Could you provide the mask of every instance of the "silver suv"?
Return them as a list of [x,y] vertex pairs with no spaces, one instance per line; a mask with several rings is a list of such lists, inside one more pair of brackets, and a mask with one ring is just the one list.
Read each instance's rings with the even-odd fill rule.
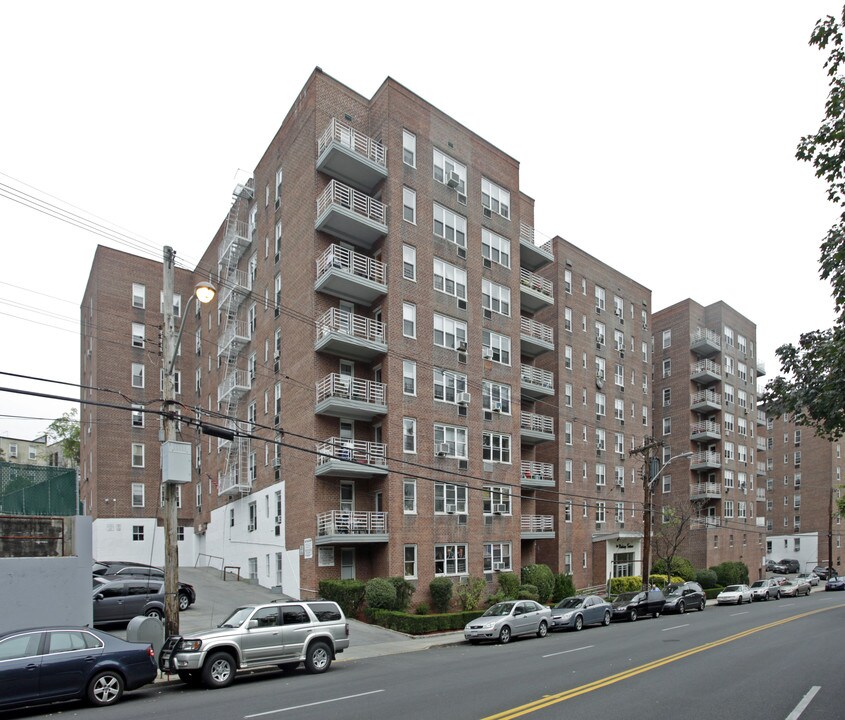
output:
[[177,674],[181,680],[192,685],[203,684],[210,688],[225,687],[231,683],[237,670],[277,664],[283,670],[292,671],[302,662],[310,673],[321,673],[329,669],[333,658],[349,646],[349,627],[341,608],[332,601],[285,601],[239,607],[216,629],[185,636],[172,636],[167,639],[160,655],[159,666],[162,671]]
[[769,578],[755,581],[750,587],[751,591],[751,597],[752,601],[757,600],[768,600],[770,597],[776,599],[780,599],[780,587],[776,580]]

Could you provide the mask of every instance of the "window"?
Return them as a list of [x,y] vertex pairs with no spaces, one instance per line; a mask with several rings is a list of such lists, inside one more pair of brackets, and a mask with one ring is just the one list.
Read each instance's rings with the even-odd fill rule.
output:
[[595,433],[596,449],[599,451],[604,451],[606,448],[606,431],[602,428],[595,428]]
[[734,375],[734,359],[727,355],[724,359],[725,375]]
[[664,474],[662,482],[662,493],[666,494],[671,492],[671,475]]
[[131,447],[132,448],[131,455],[131,466],[137,468],[145,468],[145,446],[141,443],[133,443]]
[[132,306],[136,308],[143,309],[145,308],[145,285],[137,283],[132,283]]
[[466,271],[437,258],[433,260],[434,288],[435,290],[460,299],[466,300],[467,295],[466,288],[467,282],[466,275]]
[[416,453],[416,420],[412,418],[403,418],[403,453]]
[[132,538],[133,542],[139,542],[144,540],[144,526],[140,525],[132,525]]
[[597,345],[604,346],[606,341],[606,327],[604,323],[599,321],[595,322],[596,339]]
[[132,323],[132,331],[131,342],[133,347],[140,348],[145,348],[145,326],[141,323]]
[[132,483],[131,488],[131,501],[132,507],[138,507],[143,508],[145,504],[145,485],[142,483]]
[[624,400],[618,398],[614,400],[614,418],[624,423]]
[[566,445],[572,445],[573,432],[572,427],[572,423],[569,421],[565,421],[564,426],[564,437]]
[[564,355],[564,365],[565,369],[570,370],[572,369],[572,352],[573,354],[572,346],[566,344]]
[[465,375],[451,371],[435,368],[433,372],[434,392],[434,399],[442,402],[453,403],[457,403],[457,394],[466,392],[467,380]]
[[482,355],[487,358],[504,365],[510,365],[510,360],[511,342],[509,337],[487,330],[482,330]]
[[748,373],[746,364],[742,362],[737,362],[737,375],[740,380],[746,381]]
[[482,206],[489,209],[507,219],[510,219],[509,206],[510,208],[510,193],[494,183],[482,177]]
[[403,336],[414,339],[416,338],[416,305],[411,303],[403,303]]
[[[181,316],[181,295],[174,293],[173,296],[173,314],[176,318]],[[163,315],[164,311],[164,293],[162,290],[160,293],[160,311]]]
[[495,514],[511,515],[511,491],[510,487],[486,486],[483,489],[483,514],[488,515],[495,513]]
[[403,163],[411,167],[416,167],[416,139],[415,135],[403,129]]
[[403,360],[403,393],[407,395],[416,396],[416,362],[411,360]]
[[623,318],[624,312],[624,303],[623,299],[618,296],[614,296],[614,314],[619,318]]
[[571,383],[566,383],[564,393],[564,403],[566,407],[573,407],[573,387]]
[[734,518],[734,501],[730,500],[726,500],[724,503],[724,514],[725,518]]
[[600,286],[596,285],[595,288],[595,306],[597,310],[606,310],[606,292],[604,288]]
[[511,461],[511,436],[507,434],[485,432],[482,439],[483,461],[509,464]]
[[403,218],[407,223],[416,224],[416,192],[409,188],[403,186]]
[[403,245],[403,278],[413,281],[416,281],[416,248],[408,245]]
[[662,377],[667,378],[671,376],[671,359],[664,359],[662,365]]
[[440,483],[435,483],[434,512],[437,514],[467,514],[467,487],[463,485]]
[[671,405],[671,388],[664,388],[662,392],[662,401],[663,407],[667,407]]
[[493,312],[506,316],[510,316],[511,293],[510,288],[492,282],[486,279],[482,279],[482,307]]
[[731,442],[724,442],[724,452],[725,460],[734,460],[734,444]]
[[662,422],[663,428],[663,435],[667,435],[671,434],[671,417],[665,417]]
[[483,573],[489,573],[495,570],[509,571],[512,569],[511,554],[511,543],[485,543],[483,547],[484,556],[483,565]]
[[501,265],[510,269],[510,241],[482,227],[482,254],[483,258]]
[[724,326],[724,333],[725,343],[727,347],[734,347],[734,335],[733,330],[728,326]]
[[509,385],[491,382],[492,381],[482,381],[482,406],[484,410],[490,412],[494,410],[503,414],[507,415],[511,413],[511,389]]
[[726,433],[733,432],[735,428],[734,419],[734,415],[729,413],[725,413],[724,418],[724,425]]
[[280,220],[275,223],[274,247],[275,259],[276,263],[280,258],[281,243],[282,233],[282,225]]
[[606,466],[602,463],[597,463],[595,467],[596,485],[599,486],[606,486]]
[[466,323],[461,321],[437,314],[434,314],[434,345],[450,349],[457,349],[459,343],[466,343],[467,331]]
[[434,431],[435,452],[439,453],[445,450],[447,457],[467,459],[467,429],[464,427],[458,427],[436,424],[434,424]]
[[464,544],[435,545],[435,575],[461,575],[467,573],[467,546]]
[[737,334],[737,351],[743,353],[747,353],[747,342],[744,336]]
[[417,545],[404,545],[404,577],[407,579],[415,579],[417,576]]
[[664,330],[662,334],[662,348],[665,349],[671,347],[671,329],[667,330]]
[[596,523],[601,524],[605,522],[606,518],[606,503],[603,501],[597,501],[595,511],[596,509]]
[[435,235],[464,248],[466,247],[466,218],[451,211],[435,203],[433,208],[434,220],[433,226]]
[[595,408],[597,416],[606,416],[606,396],[602,393],[597,392],[595,398]]
[[416,480],[406,478],[403,482],[403,509],[405,514],[416,514],[417,510]]
[[569,331],[567,332],[572,332],[572,311],[570,307],[566,307],[564,313],[564,330]]
[[131,414],[131,423],[132,427],[140,428],[144,428],[144,418],[143,405],[133,404]]
[[141,363],[132,363],[132,370],[131,383],[133,388],[144,388],[145,383],[144,374],[144,365]]
[[459,193],[466,194],[466,184],[467,172],[466,167],[449,156],[434,147],[433,152],[433,176],[436,181],[456,188]]
[[564,507],[564,511],[565,515],[564,520],[567,524],[572,522],[572,500],[566,500]]
[[726,404],[733,404],[735,399],[734,391],[734,387],[728,384],[724,384],[723,389],[724,399]]
[[572,271],[568,269],[564,269],[564,289],[566,294],[572,294]]
[[275,207],[279,208],[281,199],[283,178],[283,172],[282,168],[278,168],[275,174],[275,194],[274,198],[275,202]]

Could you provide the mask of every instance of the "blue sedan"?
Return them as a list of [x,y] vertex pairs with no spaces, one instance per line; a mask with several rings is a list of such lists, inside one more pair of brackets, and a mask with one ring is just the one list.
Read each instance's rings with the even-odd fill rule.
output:
[[85,698],[93,705],[103,706],[115,704],[126,690],[136,689],[153,681],[157,674],[154,651],[149,644],[127,642],[101,631],[85,627],[53,627],[22,630],[0,634],[0,709],[4,709]]
[[597,624],[609,626],[612,616],[612,606],[599,596],[590,595],[565,598],[552,608],[552,630],[563,629],[572,629],[579,632],[585,625]]
[[837,576],[832,576],[826,581],[825,588],[826,591],[845,591],[845,578]]

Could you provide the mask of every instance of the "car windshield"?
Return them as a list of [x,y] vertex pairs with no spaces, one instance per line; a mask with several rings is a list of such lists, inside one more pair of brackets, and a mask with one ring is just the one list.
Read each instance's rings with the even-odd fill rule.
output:
[[669,586],[666,591],[667,597],[674,597],[682,595],[683,591],[683,586]]
[[725,587],[724,592],[739,592],[741,588],[741,586],[737,585],[730,585],[730,586]]
[[505,602],[501,603],[497,603],[486,610],[483,614],[484,617],[491,616],[504,616],[510,613],[514,605],[512,602]]
[[218,626],[222,628],[229,627],[233,628],[241,626],[253,612],[254,608],[253,606],[246,606],[237,609],[226,619]]
[[622,593],[617,596],[616,602],[627,602],[632,600],[640,594],[636,592],[625,592],[627,593]]
[[570,597],[564,599],[558,603],[555,607],[557,609],[572,609],[581,607],[583,603],[584,599],[576,597]]
[[753,588],[758,587],[764,587],[767,585],[767,581],[763,580],[758,580],[753,583],[751,587]]

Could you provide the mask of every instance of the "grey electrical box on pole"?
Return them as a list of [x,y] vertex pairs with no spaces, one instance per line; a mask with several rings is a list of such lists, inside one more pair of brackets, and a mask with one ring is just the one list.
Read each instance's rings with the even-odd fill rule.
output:
[[192,448],[191,443],[175,441],[165,441],[161,446],[161,459],[162,483],[185,484],[191,482],[192,466]]

